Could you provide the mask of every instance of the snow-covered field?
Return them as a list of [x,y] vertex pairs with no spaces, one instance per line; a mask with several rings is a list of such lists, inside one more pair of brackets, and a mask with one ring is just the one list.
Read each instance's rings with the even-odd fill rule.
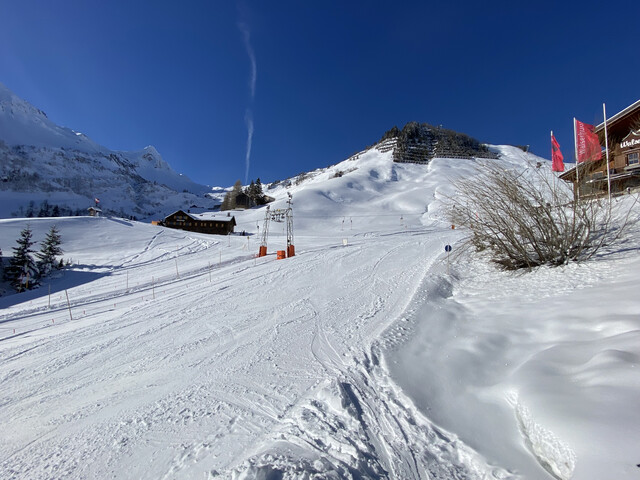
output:
[[[640,301],[636,292],[640,280],[637,230],[627,243],[584,264],[520,273],[497,272],[485,260],[457,250],[462,233],[444,222],[440,206],[452,178],[474,173],[476,161],[435,159],[429,166],[394,164],[389,155],[372,150],[357,158],[314,173],[299,185],[267,192],[278,199],[272,208],[284,207],[287,191],[293,192],[296,257],[276,261],[275,250],[285,248],[282,224],[271,223],[268,257],[255,258],[265,208],[235,213],[238,227],[251,235],[223,237],[195,234],[112,218],[28,219],[37,241],[56,223],[73,267],[31,292],[0,297],[0,478],[211,478],[580,479],[640,479],[640,371]],[[7,257],[27,219],[0,220],[0,246]],[[516,149],[501,146],[506,167],[526,167]],[[450,260],[443,251],[446,244],[454,246]]]

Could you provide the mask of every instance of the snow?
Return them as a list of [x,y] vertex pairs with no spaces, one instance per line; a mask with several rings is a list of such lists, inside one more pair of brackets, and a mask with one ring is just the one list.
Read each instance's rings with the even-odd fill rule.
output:
[[37,214],[41,202],[46,201],[51,205],[84,210],[93,203],[95,197],[100,198],[104,208],[120,214],[146,219],[163,217],[170,211],[196,204],[202,207],[213,207],[214,202],[204,200],[204,195],[209,189],[174,171],[152,145],[137,151],[114,151],[98,144],[82,133],[55,124],[43,112],[17,96],[0,82],[0,178],[0,217],[25,215],[30,201],[34,202]]
[[[267,191],[277,199],[270,208],[285,208],[288,192],[293,194],[296,257],[276,261],[274,251],[285,246],[284,226],[271,223],[268,256],[256,259],[265,208],[233,212],[242,235],[214,236],[169,229],[116,218],[0,219],[0,247],[6,257],[27,223],[41,241],[52,224],[58,225],[72,267],[34,291],[0,297],[0,432],[0,478],[261,478],[568,479],[637,478],[640,413],[636,405],[640,394],[640,304],[635,293],[640,271],[636,230],[625,243],[584,264],[514,273],[498,271],[485,259],[459,249],[462,232],[447,224],[441,210],[452,179],[474,174],[482,160],[435,159],[427,166],[392,163],[390,154],[372,149],[337,165],[310,173],[306,179]],[[513,147],[496,147],[506,168],[526,168],[523,154]],[[450,258],[443,251],[448,243],[454,247]],[[530,161],[550,162],[528,155]]]
[[194,219],[201,220],[214,220],[218,222],[232,222],[233,216],[228,215],[225,213],[203,212],[205,213],[187,213],[187,215]]

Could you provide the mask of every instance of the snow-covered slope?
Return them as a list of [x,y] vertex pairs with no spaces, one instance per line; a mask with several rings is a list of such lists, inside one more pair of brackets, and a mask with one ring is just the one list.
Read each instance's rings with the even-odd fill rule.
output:
[[[640,304],[633,292],[640,272],[637,233],[621,251],[610,251],[589,263],[520,274],[495,271],[484,260],[465,254],[447,259],[443,246],[451,244],[456,254],[461,233],[444,222],[440,208],[454,178],[475,174],[482,162],[436,158],[428,166],[392,163],[390,153],[370,152],[271,189],[275,208],[284,207],[288,193],[293,193],[296,257],[276,261],[274,251],[285,247],[282,224],[271,223],[268,256],[255,259],[265,208],[235,212],[238,227],[251,235],[222,237],[184,232],[111,218],[30,219],[35,239],[42,239],[52,222],[58,224],[72,268],[35,291],[0,297],[0,373],[3,395],[0,405],[0,478],[328,479],[569,479],[636,479],[640,437],[638,361],[640,357]],[[7,254],[27,219],[0,220],[0,248]],[[523,153],[511,147],[496,147],[505,168],[527,169]]]
[[94,198],[99,198],[105,210],[143,217],[165,214],[192,204],[204,204],[203,194],[209,189],[175,172],[163,159],[154,147],[149,146],[139,151],[123,152],[113,151],[94,142],[85,135],[57,125],[47,118],[46,114],[14,94],[5,85],[0,84],[0,216],[7,217],[21,208],[24,213],[32,200],[38,206],[45,198],[49,204],[85,209],[92,204]]

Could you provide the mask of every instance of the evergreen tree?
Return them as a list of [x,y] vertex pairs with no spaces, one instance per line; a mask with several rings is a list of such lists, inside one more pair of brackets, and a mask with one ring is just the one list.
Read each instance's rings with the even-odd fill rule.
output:
[[54,224],[47,234],[46,238],[42,243],[40,252],[36,254],[38,261],[37,263],[41,276],[46,276],[50,274],[53,269],[59,268],[59,263],[56,258],[57,256],[61,256],[63,252],[60,246],[62,242],[59,232]]
[[265,196],[261,182],[260,178],[257,178],[255,185],[256,203],[258,205],[263,205],[266,203],[265,200]]
[[256,198],[257,200],[256,193],[256,186],[253,180],[252,180],[249,186],[245,189],[245,193],[250,199],[252,203],[252,204],[256,204]]
[[259,177],[255,182],[252,180],[250,185],[245,188],[244,192],[251,200],[253,205],[260,205],[264,204],[264,195],[261,182]]
[[31,254],[35,252],[30,248],[36,243],[32,241],[32,232],[29,226],[21,231],[20,237],[17,241],[18,246],[13,248],[14,253],[10,261],[9,265],[5,270],[5,277],[18,292],[33,288],[38,282],[38,268]]
[[38,213],[38,217],[46,217],[50,216],[50,206],[47,200],[45,199],[41,204],[40,209]]
[[33,200],[31,200],[28,205],[26,213],[26,217],[29,218],[30,218],[34,217],[35,213],[34,208],[35,210],[35,204]]

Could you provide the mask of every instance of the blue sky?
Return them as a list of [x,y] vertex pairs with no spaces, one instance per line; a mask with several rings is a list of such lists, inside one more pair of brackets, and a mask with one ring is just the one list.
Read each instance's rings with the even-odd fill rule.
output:
[[553,129],[567,159],[573,155],[572,116],[588,123],[601,123],[603,101],[610,116],[639,99],[640,62],[637,58],[639,5],[632,2],[501,2],[252,1],[22,0],[0,0],[0,82],[45,112],[55,122],[82,132],[110,149],[133,150],[153,144],[174,168],[200,183],[225,186],[260,177],[264,183],[335,163],[375,142],[391,127],[415,120],[461,131],[487,143],[529,145],[534,153],[550,159],[549,131]]

